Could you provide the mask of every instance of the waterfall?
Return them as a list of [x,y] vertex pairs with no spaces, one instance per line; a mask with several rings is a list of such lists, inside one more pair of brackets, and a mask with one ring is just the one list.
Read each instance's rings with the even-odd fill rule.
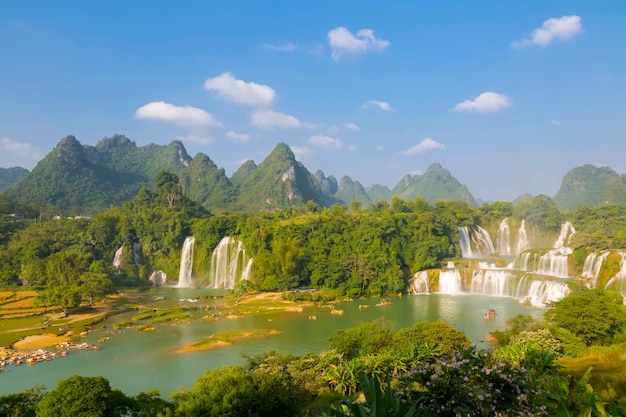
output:
[[603,253],[599,256],[595,253],[591,253],[586,257],[585,262],[583,267],[582,278],[592,279],[589,285],[590,288],[597,288],[597,280],[603,263],[606,258],[610,252],[608,251]]
[[565,222],[561,227],[560,233],[554,245],[555,249],[561,248],[568,244],[571,237],[576,231],[573,226],[571,222]]
[[467,227],[463,226],[458,228],[460,236],[459,244],[461,249],[463,259],[464,258],[472,258],[474,257]]
[[517,269],[525,271],[529,270],[528,269],[528,265],[531,252],[522,252],[524,253],[519,253],[516,257],[514,261],[511,269]]
[[167,276],[164,271],[157,270],[153,271],[149,278],[150,281],[153,282],[154,286],[159,287],[164,285],[167,280]]
[[480,294],[496,296],[506,296],[510,297],[514,296],[511,283],[514,285],[515,275],[509,271],[502,269],[497,269],[478,269],[473,272],[471,287],[471,294]]
[[133,257],[135,265],[140,265],[142,264],[141,259],[141,250],[139,242],[133,242],[132,246],[133,250]]
[[626,252],[619,252],[622,258],[620,262],[620,271],[606,283],[605,289],[611,289],[620,293],[624,299],[624,303],[626,303]]
[[219,243],[212,253],[211,263],[209,275],[209,287],[216,288],[233,289],[237,282],[244,276],[249,277],[251,265],[251,260],[248,261],[245,252],[243,242],[238,241],[231,237],[224,237]]
[[593,271],[597,255],[596,253],[590,253],[586,258],[584,264],[582,273],[582,277],[585,278],[593,278],[594,276]]
[[501,255],[511,255],[510,236],[510,230],[508,222],[508,218],[504,218],[500,224],[497,234],[496,245],[497,249],[497,253]]
[[189,288],[192,283],[193,257],[195,238],[192,236],[190,236],[185,239],[182,250],[181,257],[181,262],[178,282],[177,285],[178,288]]
[[545,307],[546,303],[552,301],[557,301],[563,298],[569,294],[570,290],[566,283],[562,283],[553,281],[545,281],[535,280],[531,282],[530,288],[526,297],[522,299],[522,303],[527,303],[535,307]]
[[415,275],[412,283],[408,291],[413,294],[427,294],[431,291],[429,290],[428,275],[428,271],[418,271]]
[[517,251],[516,253],[518,254],[530,249],[530,242],[529,242],[525,228],[525,220],[522,220],[521,225],[518,231],[518,236]]
[[461,276],[459,270],[450,270],[448,271],[440,271],[439,278],[439,292],[445,294],[455,295],[462,294]]
[[113,265],[118,271],[122,263],[123,255],[123,246],[120,247],[120,248],[116,250],[113,261]]
[[540,257],[537,272],[538,274],[554,276],[562,278],[568,278],[568,256],[572,253],[571,249],[562,247],[561,249],[548,251],[548,252]]
[[493,244],[489,234],[486,230],[479,226],[474,226],[471,233],[472,240],[476,245],[478,249],[480,257],[487,257],[495,252]]

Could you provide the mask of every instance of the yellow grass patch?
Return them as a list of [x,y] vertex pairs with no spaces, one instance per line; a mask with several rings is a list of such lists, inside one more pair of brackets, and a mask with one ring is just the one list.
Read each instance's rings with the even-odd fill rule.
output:
[[282,333],[275,329],[268,330],[262,329],[264,330],[243,331],[237,332],[226,332],[213,335],[204,340],[188,344],[176,352],[179,353],[183,353],[208,350],[217,347],[233,345],[237,340],[253,338],[262,338],[277,335]]

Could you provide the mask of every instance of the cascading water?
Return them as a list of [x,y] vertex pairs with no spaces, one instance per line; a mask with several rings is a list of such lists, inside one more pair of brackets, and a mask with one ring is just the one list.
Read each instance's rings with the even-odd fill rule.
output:
[[459,270],[449,270],[447,271],[440,271],[439,278],[439,293],[455,295],[463,294],[461,280],[461,276]]
[[582,276],[583,278],[592,279],[588,286],[591,288],[597,288],[597,282],[600,271],[603,263],[606,258],[610,252],[606,251],[599,256],[595,253],[590,253],[585,260],[583,268]]
[[472,230],[471,236],[472,240],[475,244],[478,249],[480,257],[487,257],[495,252],[493,244],[489,234],[486,230],[479,226],[474,226]]
[[142,264],[141,259],[141,250],[139,242],[133,242],[132,246],[133,250],[133,257],[135,265],[140,265]]
[[181,262],[179,274],[179,278],[176,287],[181,288],[187,288],[191,287],[192,283],[193,262],[193,258],[195,239],[193,236],[190,236],[185,239],[182,250],[181,255]]
[[573,226],[571,222],[566,222],[562,224],[559,236],[554,244],[554,248],[557,249],[564,247],[568,244],[571,237],[576,231]]
[[536,307],[545,307],[547,302],[557,301],[567,296],[570,292],[569,287],[564,283],[552,281],[547,281],[534,280],[531,283],[527,296],[520,301],[530,304]]
[[536,272],[543,275],[548,275],[563,278],[568,278],[568,257],[572,252],[570,248],[561,247],[560,249],[552,250],[541,256],[539,260],[539,265]]
[[497,269],[476,269],[473,273],[471,285],[471,294],[480,294],[496,296],[502,296],[513,297],[514,295],[511,284],[514,284],[515,275],[509,271],[502,269]]
[[120,248],[116,250],[112,264],[118,271],[122,263],[123,255],[123,246],[120,247]]
[[459,243],[461,250],[463,258],[473,258],[474,256],[471,246],[471,241],[469,237],[468,229],[464,226],[465,227],[459,227],[458,230],[460,235],[460,239]]
[[428,278],[428,271],[418,271],[415,275],[412,283],[408,291],[413,294],[426,294],[430,293]]
[[244,248],[243,242],[238,241],[231,237],[224,237],[219,243],[212,253],[211,264],[209,275],[209,287],[216,288],[233,289],[237,282],[245,276],[249,278],[251,265],[251,260],[247,260]]
[[624,299],[624,303],[626,304],[626,252],[619,252],[622,258],[620,262],[620,271],[606,283],[605,289],[611,289],[620,293]]
[[512,265],[512,269],[516,269],[524,271],[527,271],[528,269],[529,260],[531,252],[525,252],[517,255]]
[[496,245],[496,249],[498,254],[503,255],[511,255],[510,234],[510,228],[508,222],[508,218],[504,218],[500,224],[497,234]]
[[167,280],[167,276],[164,271],[157,270],[153,271],[149,278],[150,281],[157,287],[163,286]]
[[520,227],[518,231],[518,237],[517,250],[516,254],[519,254],[525,251],[530,249],[530,243],[528,239],[525,227],[525,220],[522,220]]

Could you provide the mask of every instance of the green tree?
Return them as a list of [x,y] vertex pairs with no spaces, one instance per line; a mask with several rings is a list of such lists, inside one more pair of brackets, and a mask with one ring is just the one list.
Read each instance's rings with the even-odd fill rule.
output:
[[96,300],[100,301],[105,299],[106,295],[113,293],[113,284],[106,274],[91,272],[86,272],[80,276],[81,288],[84,295],[89,298],[91,306]]
[[38,386],[36,386],[23,392],[1,396],[0,397],[0,416],[5,417],[35,417],[36,406],[41,400],[44,394],[42,388]]
[[58,383],[55,389],[45,394],[37,406],[37,417],[108,417],[127,416],[132,406],[132,400],[120,391],[111,388],[108,380],[103,377],[83,377],[76,375]]
[[623,331],[626,325],[626,315],[624,311],[623,298],[620,294],[609,291],[599,290],[584,290],[568,296],[549,306],[544,317],[551,323],[561,327],[580,338],[589,346],[597,344],[602,345],[611,344],[613,336]]

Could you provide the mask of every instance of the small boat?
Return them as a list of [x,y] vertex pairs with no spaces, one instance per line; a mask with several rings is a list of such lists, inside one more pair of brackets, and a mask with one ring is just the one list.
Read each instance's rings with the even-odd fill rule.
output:
[[382,299],[380,303],[376,304],[376,306],[384,306],[394,304],[390,299]]
[[496,311],[493,309],[488,309],[484,316],[484,318],[489,319],[495,318],[496,316]]

